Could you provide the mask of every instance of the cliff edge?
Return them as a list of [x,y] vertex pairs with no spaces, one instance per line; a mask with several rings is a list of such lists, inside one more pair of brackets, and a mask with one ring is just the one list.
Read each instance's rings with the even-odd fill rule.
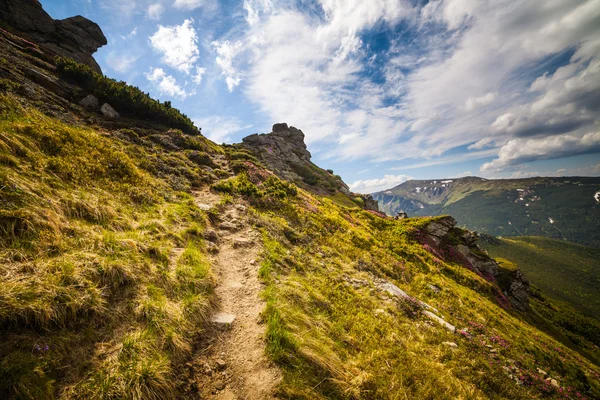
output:
[[0,27],[34,42],[52,54],[73,59],[78,62],[88,66],[98,73],[102,73],[101,68],[92,56],[100,47],[107,44],[107,40],[99,26],[95,23],[81,16],[76,16],[60,20],[55,20],[43,10],[42,5],[36,0],[3,0],[0,4]]

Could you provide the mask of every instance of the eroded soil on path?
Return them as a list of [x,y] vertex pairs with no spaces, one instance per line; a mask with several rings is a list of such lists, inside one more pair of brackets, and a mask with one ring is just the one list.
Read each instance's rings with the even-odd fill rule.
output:
[[[190,364],[192,381],[191,390],[198,393],[200,399],[262,399],[272,399],[276,388],[281,378],[281,372],[266,358],[264,340],[265,328],[260,315],[265,305],[259,295],[263,287],[258,276],[259,263],[257,259],[261,249],[260,235],[248,225],[245,205],[229,205],[221,216],[221,222],[214,227],[219,237],[218,241],[219,251],[210,258],[217,280],[216,294],[219,302],[219,309],[213,317],[220,319],[235,318],[231,324],[219,323],[212,324],[198,352]],[[214,205],[218,200],[218,196],[209,192],[200,192],[195,194],[199,204]]]

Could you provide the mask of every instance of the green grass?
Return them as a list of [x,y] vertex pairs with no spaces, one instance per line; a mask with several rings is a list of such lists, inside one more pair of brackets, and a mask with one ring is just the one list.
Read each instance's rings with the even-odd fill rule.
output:
[[528,278],[546,294],[560,301],[568,303],[589,316],[597,318],[600,314],[600,261],[600,250],[570,243],[569,242],[540,237],[512,237],[498,240],[498,244],[482,243],[493,258],[505,258],[518,265]]
[[[429,219],[388,220],[358,209],[347,208],[325,198],[316,198],[302,191],[296,199],[291,199],[278,211],[260,210],[253,217],[264,232],[264,250],[261,276],[267,284],[264,295],[268,305],[263,316],[267,324],[267,353],[283,370],[285,377],[279,393],[285,398],[315,399],[476,398],[561,398],[558,390],[538,378],[537,367],[559,377],[562,387],[593,397],[599,395],[598,368],[584,357],[529,323],[519,313],[503,309],[494,297],[494,285],[459,264],[440,260],[415,239]],[[391,300],[375,287],[374,278],[383,278],[393,282],[410,294],[436,308],[451,323],[468,330],[468,337],[450,333],[437,325],[430,325],[418,314],[406,312],[406,307]],[[517,385],[503,369],[517,367],[525,385]],[[347,283],[349,277],[364,281],[364,285],[355,287]],[[442,345],[446,341],[457,342],[457,350]],[[440,293],[432,292],[429,283],[442,288]],[[498,347],[498,353],[491,353],[487,345]],[[289,240],[291,230],[294,240]]]
[[[6,161],[0,167],[0,321],[2,332],[0,352],[0,397],[25,399],[78,398],[161,399],[175,397],[177,386],[176,370],[189,356],[195,339],[202,330],[213,303],[213,280],[210,267],[204,256],[204,242],[201,235],[207,222],[207,215],[197,208],[191,195],[177,190],[201,184],[203,173],[186,155],[185,150],[169,152],[149,142],[140,145],[118,140],[91,129],[66,125],[31,108],[21,106],[11,95],[0,95],[0,154]],[[184,249],[179,258],[174,256],[178,248]]]

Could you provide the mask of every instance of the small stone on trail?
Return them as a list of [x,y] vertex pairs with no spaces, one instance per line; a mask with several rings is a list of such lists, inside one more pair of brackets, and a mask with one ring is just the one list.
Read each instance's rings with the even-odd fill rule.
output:
[[247,247],[252,245],[252,240],[243,238],[236,238],[233,243],[233,247],[235,248],[240,247]]
[[252,266],[256,265],[256,260],[254,259],[250,261],[250,265],[254,265]]
[[459,346],[456,343],[452,342],[443,342],[442,345],[445,345],[452,348],[456,348]]
[[209,253],[215,254],[219,252],[220,250],[219,246],[212,242],[207,242],[207,249]]
[[213,229],[209,229],[205,231],[203,237],[207,240],[214,243],[218,242],[219,237],[216,231],[212,230]]
[[103,115],[109,118],[119,118],[119,113],[112,107],[108,104],[104,103],[101,108],[100,110]]
[[245,206],[241,204],[237,204],[235,207],[237,210],[241,212],[245,212],[246,211],[246,207]]
[[219,228],[225,230],[237,230],[237,226],[233,223],[225,221],[220,224],[219,223]]
[[216,390],[223,390],[225,387],[226,386],[224,381],[220,380],[216,380],[214,383],[214,386]]
[[235,319],[235,315],[227,313],[222,312],[218,312],[220,313],[217,313],[212,316],[210,321],[214,324],[223,329],[225,329],[229,328],[234,321]]
[[219,370],[221,370],[225,369],[227,365],[225,361],[221,359],[217,359],[215,362],[216,365]]

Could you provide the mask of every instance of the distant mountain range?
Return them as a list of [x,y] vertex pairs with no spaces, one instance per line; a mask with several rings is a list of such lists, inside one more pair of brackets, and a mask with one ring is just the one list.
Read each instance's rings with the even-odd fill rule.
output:
[[565,240],[598,248],[600,244],[600,177],[563,177],[559,178],[541,177],[536,178],[491,180],[477,177],[466,177],[454,179],[424,180],[412,180],[390,189],[372,194],[383,212],[392,215],[404,210],[410,216],[420,216],[450,214],[464,227],[497,236],[542,236]]

